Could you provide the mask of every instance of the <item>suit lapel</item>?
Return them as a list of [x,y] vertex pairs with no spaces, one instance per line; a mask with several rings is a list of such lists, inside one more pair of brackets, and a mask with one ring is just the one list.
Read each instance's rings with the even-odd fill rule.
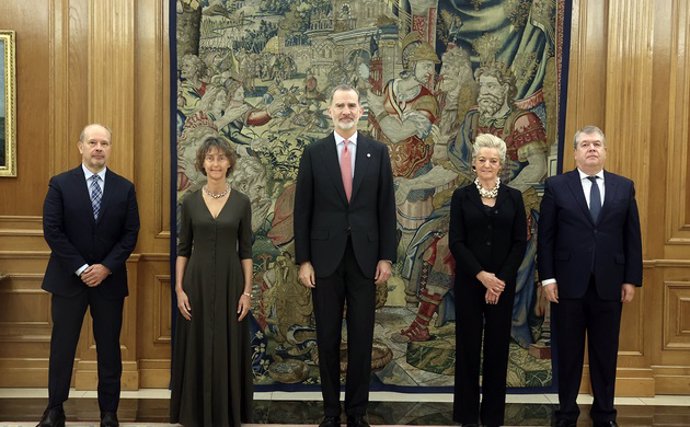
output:
[[87,182],[85,178],[83,169],[82,169],[81,165],[71,171],[74,182],[72,186],[75,190],[75,194],[78,204],[82,206],[81,210],[88,213],[87,214],[92,224],[94,222],[93,213],[93,209]]
[[325,138],[320,151],[321,158],[326,166],[327,174],[331,180],[337,192],[344,203],[347,204],[347,199],[342,181],[340,166],[338,159],[337,150],[333,133],[331,133],[329,137]]
[[594,225],[587,203],[584,193],[578,170],[576,169],[566,175],[567,179],[567,183],[570,190],[572,192],[577,204],[582,211],[583,214],[587,219],[590,223]]
[[369,140],[360,132],[358,134],[353,183],[352,199],[354,199],[366,173],[368,168],[371,163],[371,153]]
[[103,192],[100,211],[96,223],[100,223],[105,214],[110,203],[108,202],[111,200],[113,192],[114,182],[113,172],[112,174],[107,168],[106,170]]

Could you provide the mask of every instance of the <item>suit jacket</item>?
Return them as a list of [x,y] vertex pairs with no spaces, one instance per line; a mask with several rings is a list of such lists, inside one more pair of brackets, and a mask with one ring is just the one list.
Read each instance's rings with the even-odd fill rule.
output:
[[517,190],[504,185],[500,186],[494,207],[488,209],[483,203],[475,185],[471,184],[454,191],[451,202],[449,233],[449,245],[456,262],[456,286],[478,282],[475,276],[482,270],[493,273],[508,285],[515,286],[517,273],[526,249],[527,230],[525,209],[521,193]]
[[627,178],[604,171],[605,198],[596,224],[592,221],[577,169],[564,174],[546,179],[544,196],[541,203],[538,233],[538,266],[540,279],[556,278],[558,286],[558,293],[560,298],[583,298],[593,273],[598,296],[605,300],[620,300],[622,283],[627,283],[642,286],[642,251],[639,218],[633,182]]
[[51,178],[44,204],[43,217],[44,236],[51,249],[51,253],[42,286],[44,290],[63,296],[74,296],[88,288],[75,273],[84,264],[102,264],[110,269],[111,273],[97,288],[105,298],[123,298],[128,294],[127,283],[127,275],[125,263],[135,246],[140,225],[135,190],[132,183],[108,169],[106,171],[101,208],[98,220],[94,220],[92,205],[83,170],[81,166]]
[[359,131],[358,136],[351,200],[348,204],[342,181],[335,140],[333,134],[308,146],[302,156],[298,173],[294,212],[294,227],[296,264],[311,261],[317,277],[324,277],[333,273],[343,257],[349,235],[350,236],[358,264],[367,277],[374,277],[377,262],[384,259],[396,262],[396,214],[391,164],[387,147],[383,144],[367,137]]

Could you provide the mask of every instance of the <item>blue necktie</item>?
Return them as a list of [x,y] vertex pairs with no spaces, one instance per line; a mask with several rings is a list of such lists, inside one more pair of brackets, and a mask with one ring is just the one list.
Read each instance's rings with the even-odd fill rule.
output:
[[593,220],[596,224],[602,206],[601,199],[600,191],[597,182],[597,176],[590,176],[586,178],[591,181],[591,184],[589,206],[590,213]]
[[100,185],[99,186],[100,176],[98,175],[93,175],[91,179],[90,189],[91,191],[91,201],[93,209],[94,219],[97,220],[100,212],[102,197],[102,191]]

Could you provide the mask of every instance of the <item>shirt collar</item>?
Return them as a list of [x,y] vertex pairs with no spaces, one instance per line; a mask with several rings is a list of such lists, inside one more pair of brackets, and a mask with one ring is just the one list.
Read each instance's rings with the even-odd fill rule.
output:
[[108,168],[103,168],[101,171],[96,174],[92,173],[82,162],[82,168],[86,181],[89,181],[92,177],[94,175],[99,175],[99,176],[103,182],[105,181],[106,169]]
[[[586,179],[590,176],[592,176],[592,175],[588,175],[578,168],[578,171],[581,182],[582,181]],[[602,170],[597,173],[598,174],[593,175],[594,176],[596,176],[604,182],[604,171],[602,168]]]
[[[336,144],[337,145],[341,144],[345,139],[336,131],[334,131],[334,136]],[[356,146],[357,142],[357,136],[358,134],[356,130],[355,132],[349,139],[348,137],[348,141]]]

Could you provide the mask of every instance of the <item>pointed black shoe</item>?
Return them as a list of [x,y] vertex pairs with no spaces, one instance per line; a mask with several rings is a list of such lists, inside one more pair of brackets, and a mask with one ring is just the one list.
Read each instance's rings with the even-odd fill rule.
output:
[[65,427],[66,417],[62,406],[57,406],[57,407],[46,409],[37,427]]
[[110,412],[102,412],[101,414],[101,418],[100,427],[119,427],[119,422],[116,413]]

